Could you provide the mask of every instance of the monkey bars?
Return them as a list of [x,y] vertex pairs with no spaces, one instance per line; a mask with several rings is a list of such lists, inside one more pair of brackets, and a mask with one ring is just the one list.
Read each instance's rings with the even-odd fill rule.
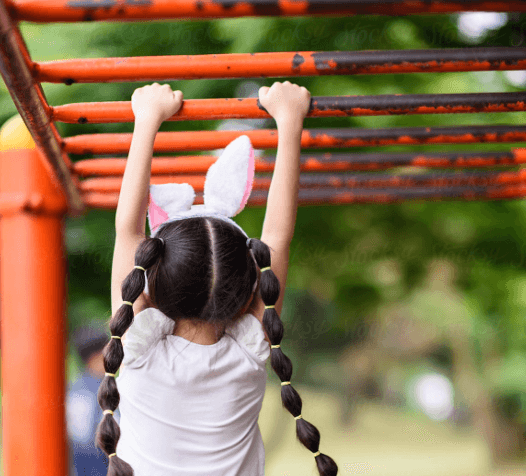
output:
[[[85,134],[62,138],[54,122],[87,124],[130,122],[134,119],[129,101],[49,105],[40,83],[84,83],[370,74],[526,70],[526,48],[472,48],[389,51],[312,51],[80,59],[33,62],[17,25],[21,21],[45,22],[124,21],[179,19],[206,19],[251,16],[353,15],[365,14],[400,15],[473,11],[526,12],[526,0],[247,0],[46,0],[0,0],[0,71],[20,115],[7,122],[0,131],[0,244],[3,422],[4,476],[65,476],[67,467],[64,405],[65,305],[66,298],[63,231],[64,214],[79,215],[88,207],[115,209],[127,159],[110,155],[128,154],[132,134]],[[391,203],[412,200],[506,200],[526,197],[525,171],[516,169],[526,162],[526,149],[452,152],[425,151],[383,152],[332,152],[338,148],[487,143],[518,144],[526,141],[526,125],[503,124],[438,127],[400,127],[380,129],[320,128],[304,129],[301,140],[303,149],[330,148],[331,152],[307,152],[301,158],[299,204]],[[313,97],[308,117],[364,116],[525,111],[526,92],[509,93],[441,94]],[[248,134],[256,149],[276,148],[278,132],[272,128],[246,131],[159,132],[153,145],[156,153],[204,151],[222,148],[241,134]],[[254,98],[223,98],[219,99],[186,100],[172,121],[270,117]],[[197,203],[202,203],[203,176],[216,158],[213,154],[153,157],[151,183],[192,182],[197,192]],[[269,155],[256,157],[256,180],[248,205],[264,207],[275,159]],[[68,154],[91,154],[97,157],[73,162]],[[391,173],[397,167],[412,167],[411,173]],[[413,168],[450,170],[416,173]],[[27,291],[21,300],[20,289]]]

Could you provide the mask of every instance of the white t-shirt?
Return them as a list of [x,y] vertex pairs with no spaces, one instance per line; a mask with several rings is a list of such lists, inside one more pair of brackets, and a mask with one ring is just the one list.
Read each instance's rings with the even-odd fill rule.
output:
[[258,418],[265,390],[267,374],[265,364],[270,352],[261,324],[252,314],[246,314],[230,327],[219,341],[212,345],[196,344],[181,337],[172,335],[174,323],[156,308],[148,308],[137,314],[125,337],[123,367],[116,381],[120,395],[120,424],[121,434],[116,451],[117,455],[132,466],[135,476],[264,476],[264,448],[258,424]]

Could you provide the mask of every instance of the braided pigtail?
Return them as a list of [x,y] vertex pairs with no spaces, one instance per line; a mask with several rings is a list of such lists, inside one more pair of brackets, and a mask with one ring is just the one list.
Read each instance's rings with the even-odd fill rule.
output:
[[247,244],[253,253],[261,273],[259,288],[262,299],[265,305],[263,320],[263,326],[271,343],[271,366],[281,380],[281,395],[283,406],[295,417],[297,437],[304,446],[314,453],[318,469],[321,476],[335,476],[339,470],[332,458],[319,452],[320,434],[316,427],[301,417],[302,400],[299,394],[292,386],[290,381],[292,373],[292,364],[290,360],[282,351],[280,347],[284,331],[283,324],[274,306],[280,296],[280,282],[270,268],[271,264],[271,256],[269,247],[262,241],[255,239],[250,239]]
[[109,464],[107,476],[133,476],[134,472],[131,466],[116,455],[117,443],[120,437],[120,429],[112,414],[119,405],[120,398],[115,379],[115,375],[118,371],[124,357],[124,353],[121,338],[132,323],[134,316],[132,304],[141,294],[144,290],[146,281],[144,271],[154,265],[164,252],[164,241],[158,238],[146,238],[138,247],[135,257],[136,266],[124,280],[121,287],[123,303],[109,322],[109,326],[112,337],[103,350],[105,374],[98,391],[98,402],[103,411],[103,417],[98,426],[95,440],[96,446],[103,450],[109,458]]

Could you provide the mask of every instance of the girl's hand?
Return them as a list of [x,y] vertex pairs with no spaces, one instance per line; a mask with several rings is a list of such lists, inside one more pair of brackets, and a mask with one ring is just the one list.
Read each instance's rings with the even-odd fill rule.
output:
[[276,122],[300,120],[302,122],[309,110],[311,96],[309,91],[304,87],[286,81],[282,83],[276,82],[270,87],[261,87],[259,90],[259,100],[261,104],[276,121]]
[[183,93],[179,90],[173,92],[169,84],[160,85],[154,82],[153,84],[142,87],[135,90],[131,98],[132,109],[136,120],[153,122],[160,126],[160,124],[179,111],[183,101]]

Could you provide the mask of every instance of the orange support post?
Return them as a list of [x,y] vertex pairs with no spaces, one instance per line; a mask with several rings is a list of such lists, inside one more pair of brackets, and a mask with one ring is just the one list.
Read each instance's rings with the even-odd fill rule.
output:
[[2,231],[0,244],[1,350],[4,476],[67,476],[67,450],[65,408],[65,375],[66,335],[65,331],[66,273],[63,218],[67,210],[65,194],[56,187],[45,167],[40,153],[20,116],[17,115],[5,123],[0,132],[0,210]]

